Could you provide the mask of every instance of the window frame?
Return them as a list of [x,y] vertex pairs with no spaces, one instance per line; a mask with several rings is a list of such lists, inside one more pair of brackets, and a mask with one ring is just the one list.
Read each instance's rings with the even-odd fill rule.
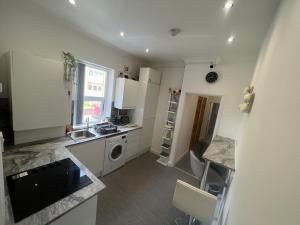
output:
[[[111,104],[108,103],[110,96],[109,92],[114,90],[109,90],[111,80],[109,76],[113,75],[113,70],[109,68],[93,63],[81,60],[76,60],[77,64],[79,65],[80,64],[84,65],[84,72],[87,66],[96,69],[106,72],[104,97],[89,97],[92,102],[94,98],[95,100],[103,103],[101,108],[102,112],[101,117],[96,121],[91,122],[90,124],[92,124],[101,123],[105,118],[110,116],[110,110]],[[79,88],[79,76],[78,65],[77,67],[77,68],[74,79],[73,88],[73,99],[74,103],[73,106],[73,110],[72,123],[73,127],[79,127],[86,123],[83,120],[83,112],[79,114],[78,111],[80,106],[78,105],[80,100],[78,100],[79,92],[78,94]],[[83,111],[83,105],[86,100],[84,93],[85,89],[85,71],[84,73],[83,82],[83,86],[81,96],[82,97],[81,110]],[[78,115],[82,115],[81,116],[81,123],[78,123]]]

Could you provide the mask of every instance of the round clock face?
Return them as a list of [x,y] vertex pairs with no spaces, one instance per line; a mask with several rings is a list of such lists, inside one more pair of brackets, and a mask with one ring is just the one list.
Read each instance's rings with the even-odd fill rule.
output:
[[216,82],[218,78],[218,74],[217,73],[212,71],[213,72],[209,72],[206,76],[206,80],[208,83],[212,83]]

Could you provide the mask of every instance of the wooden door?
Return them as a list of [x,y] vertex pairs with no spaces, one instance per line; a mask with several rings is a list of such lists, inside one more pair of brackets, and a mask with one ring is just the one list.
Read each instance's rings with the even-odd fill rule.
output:
[[217,118],[219,108],[220,104],[221,103],[217,103],[213,102],[212,104],[211,102],[211,108],[209,118],[207,125],[206,132],[206,139],[209,140],[209,143],[212,139],[213,135]]
[[192,134],[189,147],[190,150],[196,145],[199,139],[200,134],[202,125],[203,125],[203,120],[207,98],[205,97],[200,97],[199,95],[196,111],[194,121]]

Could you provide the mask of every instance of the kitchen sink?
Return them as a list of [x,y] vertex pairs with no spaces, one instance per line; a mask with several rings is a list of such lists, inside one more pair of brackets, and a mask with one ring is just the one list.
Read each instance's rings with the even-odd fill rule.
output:
[[69,136],[74,140],[79,140],[89,138],[95,137],[96,135],[86,130],[81,130],[77,131],[74,131],[69,133]]

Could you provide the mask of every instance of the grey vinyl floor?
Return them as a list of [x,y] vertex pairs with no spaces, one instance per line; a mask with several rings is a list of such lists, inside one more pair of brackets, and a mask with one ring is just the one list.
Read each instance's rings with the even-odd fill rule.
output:
[[176,164],[176,168],[177,168],[192,176],[193,176],[193,174],[190,164],[190,156],[191,155],[187,154]]
[[129,162],[125,166],[100,179],[107,185],[107,188],[100,193],[98,198],[97,221],[97,225],[182,225],[187,224],[188,218],[186,215],[172,206],[172,198],[177,178],[196,186],[198,180],[175,168],[165,167],[156,162],[157,156],[151,153],[146,153],[140,157]]

